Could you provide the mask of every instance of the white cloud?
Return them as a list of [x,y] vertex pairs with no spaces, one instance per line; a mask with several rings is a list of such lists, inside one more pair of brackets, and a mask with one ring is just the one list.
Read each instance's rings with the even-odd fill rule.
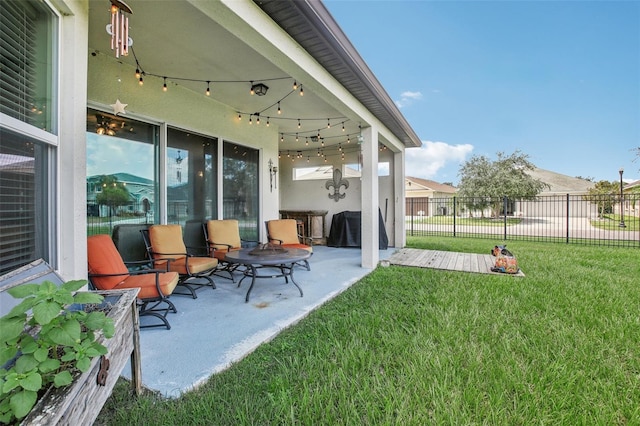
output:
[[401,94],[401,96],[400,100],[396,100],[395,102],[399,109],[400,108],[410,105],[415,101],[417,100],[421,100],[423,96],[421,92],[418,92],[406,91]]
[[439,171],[449,165],[458,165],[466,160],[467,156],[473,151],[473,145],[467,144],[450,145],[443,142],[423,141],[422,147],[418,148],[411,148],[406,150],[405,159],[405,163],[406,175],[426,179],[433,179]]

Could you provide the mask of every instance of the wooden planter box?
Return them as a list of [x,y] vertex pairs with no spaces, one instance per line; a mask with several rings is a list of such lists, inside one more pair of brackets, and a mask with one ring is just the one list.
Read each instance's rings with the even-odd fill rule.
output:
[[139,345],[139,323],[136,303],[137,289],[113,291],[98,291],[112,307],[107,316],[113,318],[115,329],[114,337],[107,339],[101,337],[97,340],[107,347],[108,352],[106,357],[109,361],[109,366],[104,386],[98,384],[98,377],[101,367],[101,361],[99,357],[93,359],[90,369],[77,377],[71,385],[63,388],[51,388],[36,404],[29,415],[22,420],[22,425],[92,425],[109,396],[129,358],[131,359],[132,379],[132,388],[138,395],[141,390],[141,375]]

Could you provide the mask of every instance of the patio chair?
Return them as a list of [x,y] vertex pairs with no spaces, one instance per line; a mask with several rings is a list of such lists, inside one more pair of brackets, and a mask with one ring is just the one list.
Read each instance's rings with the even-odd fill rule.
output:
[[[278,219],[276,220],[270,220],[265,222],[268,242],[274,244],[279,244],[285,248],[296,248],[306,250],[313,254],[313,249],[308,238],[298,233],[297,221],[294,219]],[[310,266],[308,261],[306,259],[297,264],[304,267],[310,272]],[[304,244],[307,240],[310,244]]]
[[[176,313],[176,308],[169,298],[179,281],[179,273],[163,270],[149,269],[130,271],[127,267],[110,236],[105,234],[100,234],[87,237],[88,278],[93,289],[106,290],[113,290],[129,288],[138,288],[138,308],[140,317],[151,316],[158,318],[161,322],[160,324],[141,325],[141,328],[159,327],[164,326],[169,330],[171,327],[166,317],[169,312]],[[150,260],[146,260],[145,263],[149,264]]]
[[114,226],[112,233],[112,239],[124,262],[130,270],[148,268],[153,266],[148,259],[145,243],[141,235],[140,231],[148,228],[149,224],[119,224]]
[[[241,239],[238,220],[234,219],[223,219],[221,220],[208,220],[203,225],[204,234],[209,250],[209,255],[217,259],[219,263],[217,271],[225,272],[229,274],[231,280],[235,282],[233,272],[241,265],[226,261],[225,256],[230,251],[239,250],[250,245],[256,245],[260,242]],[[227,276],[217,275],[226,278]]]
[[146,245],[149,258],[154,261],[155,268],[167,267],[171,271],[177,272],[180,276],[179,287],[186,289],[193,298],[197,298],[196,290],[205,286],[216,288],[215,284],[211,276],[218,264],[218,259],[202,256],[195,256],[189,252],[183,241],[182,226],[174,223],[169,225],[152,225],[146,230],[141,231]]

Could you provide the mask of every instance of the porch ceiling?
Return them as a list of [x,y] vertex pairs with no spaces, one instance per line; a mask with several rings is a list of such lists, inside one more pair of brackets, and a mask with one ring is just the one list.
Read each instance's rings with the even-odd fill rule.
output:
[[[295,78],[288,75],[266,58],[186,1],[127,0],[133,12],[129,20],[130,36],[133,40],[132,52],[126,57],[121,56],[118,61],[136,68],[136,57],[140,67],[148,76],[166,77],[169,90],[176,84],[205,96],[206,81],[210,81],[211,98],[245,114],[260,112],[261,125],[266,125],[267,118],[284,136],[284,141],[280,143],[280,150],[294,150],[314,149],[320,145],[311,138],[320,133],[326,145],[344,143],[349,135],[353,141],[359,132],[359,123],[349,119],[306,87],[303,96],[291,92]],[[356,62],[350,62],[327,35],[339,30],[333,19],[328,20],[336,27],[319,38],[318,23],[322,28],[327,22],[311,19],[308,15],[320,2],[295,6],[296,2],[263,2],[255,2],[306,49],[383,122],[407,146],[416,146],[417,137],[390,99],[367,68],[364,74],[358,68],[365,64],[358,55]],[[105,28],[110,21],[110,2],[106,0],[90,0],[89,5],[89,50],[111,55],[110,38]],[[270,88],[265,96],[250,95],[251,80],[265,84]],[[146,83],[151,79],[145,81],[145,89],[161,91],[162,83]],[[375,80],[373,85],[364,84],[363,78],[371,78]],[[277,114],[277,102],[281,100],[282,115]],[[248,122],[249,116],[244,114],[242,119]],[[330,117],[331,128],[326,128]],[[303,126],[298,129],[298,118]],[[300,141],[294,140],[297,132]],[[305,145],[306,136],[310,143]]]

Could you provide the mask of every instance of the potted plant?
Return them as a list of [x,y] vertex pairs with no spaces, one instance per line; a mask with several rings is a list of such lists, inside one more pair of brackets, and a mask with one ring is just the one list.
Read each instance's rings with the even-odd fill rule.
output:
[[[0,423],[13,423],[32,415],[35,406],[50,407],[51,403],[41,401],[48,395],[57,395],[54,399],[61,399],[59,390],[72,387],[73,383],[92,371],[98,371],[97,377],[86,378],[93,386],[105,385],[109,361],[105,356],[110,352],[106,340],[111,338],[116,331],[116,320],[109,314],[113,306],[105,301],[105,297],[100,293],[77,291],[86,285],[86,280],[67,281],[58,286],[48,280],[38,284],[23,284],[7,290],[11,296],[22,300],[0,319]],[[122,301],[135,311],[135,291]],[[137,319],[137,311],[132,319],[128,320],[129,328]],[[58,421],[45,420],[47,425]],[[68,403],[64,403],[64,410],[68,410]],[[132,333],[126,333],[130,342]],[[124,299],[118,296],[115,300]]]

